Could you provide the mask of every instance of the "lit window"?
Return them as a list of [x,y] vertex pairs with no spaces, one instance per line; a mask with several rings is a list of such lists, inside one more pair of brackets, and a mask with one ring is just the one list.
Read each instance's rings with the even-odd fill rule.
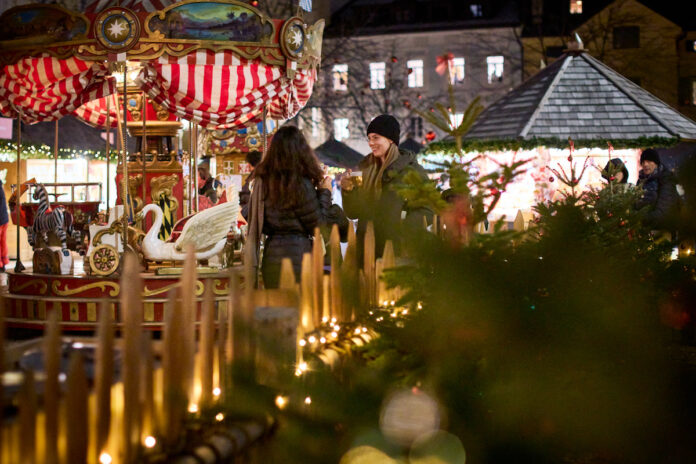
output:
[[679,101],[680,105],[686,105],[691,106],[696,105],[696,77],[684,77],[679,79]]
[[409,60],[407,63],[407,68],[409,69],[408,80],[408,87],[412,88],[423,87],[423,60]]
[[410,123],[410,131],[411,135],[418,138],[422,137],[423,129],[423,121],[421,117],[411,117],[409,121]]
[[311,107],[311,136],[315,137],[319,136],[319,130],[321,118],[321,109],[317,107]]
[[348,68],[348,64],[337,64],[333,66],[333,89],[337,91],[347,91]]
[[689,52],[696,52],[696,40],[690,40],[686,41],[686,51]]
[[449,62],[450,70],[449,68],[450,76],[450,80],[451,84],[460,83],[464,81],[465,73],[465,59],[462,57],[455,57]]
[[500,82],[503,80],[504,62],[504,56],[489,56],[486,58],[487,66],[487,71],[488,83]]
[[570,0],[570,14],[582,14],[583,4],[582,0]]
[[453,128],[457,128],[462,123],[464,114],[462,113],[457,113],[450,115],[450,124]]
[[384,62],[374,62],[369,64],[370,70],[370,85],[372,89],[385,89],[386,85],[385,82],[386,66]]
[[470,5],[470,10],[472,14],[473,17],[482,17],[483,13],[481,4],[474,4]]
[[346,118],[339,118],[334,120],[334,138],[339,141],[349,138],[350,134],[348,126],[350,121]]

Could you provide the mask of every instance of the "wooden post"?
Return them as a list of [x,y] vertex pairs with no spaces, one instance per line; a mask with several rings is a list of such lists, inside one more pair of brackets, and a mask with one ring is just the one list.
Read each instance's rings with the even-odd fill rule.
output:
[[18,126],[17,137],[17,152],[16,167],[17,171],[16,176],[17,180],[16,213],[16,262],[14,271],[18,273],[23,271],[25,268],[21,261],[20,244],[20,238],[21,198],[22,194],[21,187],[21,150],[22,146],[21,135],[22,129],[21,125],[22,115],[22,110],[20,107],[18,114],[18,118],[17,122]]
[[140,402],[142,406],[141,424],[141,438],[153,435],[157,426],[154,400],[155,396],[154,391],[154,356],[152,350],[152,332],[143,332],[141,340],[141,373],[140,371],[141,381]]
[[24,374],[24,381],[18,396],[19,408],[19,440],[20,462],[23,464],[34,464],[36,461],[36,418],[37,402],[33,370],[27,370]]
[[66,409],[67,463],[87,463],[88,438],[88,398],[89,392],[82,354],[77,351],[71,353],[67,378]]
[[[132,199],[129,200],[130,193],[128,188],[130,183],[128,167],[128,158],[126,138],[127,128],[127,87],[126,82],[127,66],[124,62],[123,81],[123,121],[119,121],[119,129],[122,147],[122,170],[123,178],[122,201],[124,208],[124,215],[122,218],[122,229],[123,251],[125,252],[128,242],[128,222],[129,214],[136,214],[130,209]],[[116,114],[121,114],[118,110]]]
[[124,336],[123,361],[122,365],[124,406],[123,419],[123,453],[125,462],[132,462],[141,440],[141,423],[140,386],[142,331],[143,312],[141,295],[142,291],[142,285],[139,266],[136,256],[130,253],[125,253],[125,260],[121,284],[121,306]]
[[95,382],[96,404],[97,419],[96,432],[96,462],[107,444],[109,434],[111,415],[111,390],[113,378],[114,352],[113,346],[114,340],[114,333],[112,317],[108,302],[104,300],[100,305],[97,339]]
[[180,317],[182,318],[185,324],[183,328],[184,332],[181,340],[184,350],[184,357],[179,360],[184,368],[185,380],[185,388],[186,394],[189,399],[193,398],[194,363],[196,346],[195,345],[195,328],[197,307],[196,302],[196,286],[197,278],[196,261],[193,245],[187,246],[187,248],[181,280],[181,295],[182,305]]
[[340,240],[338,226],[334,224],[331,231],[330,242],[331,271],[330,275],[331,289],[331,310],[330,308],[331,317],[343,322],[345,319],[343,312],[341,285],[341,261]]
[[188,403],[184,380],[186,367],[182,361],[184,355],[185,347],[182,341],[184,334],[184,327],[186,323],[181,314],[182,309],[181,300],[177,295],[176,290],[172,290],[166,303],[164,316],[165,322],[163,338],[163,395],[162,410],[159,415],[162,421],[161,426],[164,433],[165,442],[167,446],[172,446],[177,443]]
[[311,254],[305,253],[302,260],[301,276],[300,307],[300,322],[303,334],[315,330],[315,318],[313,312],[313,300],[315,292],[313,290],[313,258]]
[[375,262],[375,244],[374,225],[370,220],[367,227],[364,239],[364,263],[363,267],[365,274],[367,285],[368,304],[370,308],[376,306],[378,302],[376,282]]
[[312,255],[312,270],[313,292],[313,323],[315,327],[322,323],[322,311],[323,299],[322,295],[323,289],[324,261],[324,251],[323,240],[319,227],[315,228]]
[[54,310],[48,313],[46,331],[44,337],[43,348],[45,372],[44,391],[45,437],[45,449],[44,462],[50,464],[58,463],[59,412],[59,400],[60,390],[58,377],[60,372],[61,348],[60,312]]
[[290,258],[282,258],[281,267],[279,287],[281,289],[291,290],[295,290],[296,283],[296,279],[293,268]]
[[[57,119],[55,120],[54,137],[54,183],[58,183],[58,175],[57,171],[58,167],[59,139],[59,120]],[[57,186],[54,186],[54,193],[57,193]]]
[[208,281],[205,289],[201,320],[200,341],[199,356],[201,368],[201,385],[202,389],[201,400],[201,405],[208,406],[212,405],[214,356],[215,320],[215,312],[212,282]]
[[[147,97],[144,91],[142,93],[142,135],[141,142],[142,180],[142,194],[143,204],[145,204],[147,196],[146,189],[147,185],[146,166],[146,158],[148,146],[147,145],[146,125],[147,119]],[[144,229],[144,223],[143,226]]]

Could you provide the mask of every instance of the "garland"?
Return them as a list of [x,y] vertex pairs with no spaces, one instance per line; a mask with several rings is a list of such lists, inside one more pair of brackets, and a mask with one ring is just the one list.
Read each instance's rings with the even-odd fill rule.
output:
[[[106,160],[105,150],[96,150],[65,148],[58,148],[58,159],[71,159],[86,158],[92,160]],[[53,159],[54,155],[53,148],[43,144],[26,144],[22,143],[22,159]],[[15,142],[4,140],[0,140],[0,161],[8,162],[12,162],[16,161],[17,146]],[[115,161],[118,151],[112,151],[111,159]]]
[[[505,151],[512,151],[522,149],[533,149],[540,147],[567,149],[569,145],[567,139],[555,138],[534,138],[528,139],[495,139],[491,140],[471,139],[462,140],[462,152]],[[573,140],[575,148],[595,148],[599,147],[606,148],[609,141],[615,149],[619,149],[655,147],[670,147],[675,145],[679,142],[679,138],[656,137],[642,137],[635,139],[591,139]],[[430,143],[420,154],[421,156],[435,154],[457,154],[455,140],[448,139]]]

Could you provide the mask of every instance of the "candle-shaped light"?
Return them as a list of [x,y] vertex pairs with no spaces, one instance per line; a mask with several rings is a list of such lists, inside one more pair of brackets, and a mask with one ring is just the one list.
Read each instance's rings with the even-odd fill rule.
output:
[[78,351],[73,351],[70,357],[68,373],[65,404],[66,418],[67,458],[67,463],[85,463],[87,459],[88,439],[88,411],[87,402],[89,392],[82,354]]
[[163,350],[162,354],[163,360],[163,396],[162,409],[160,415],[162,421],[161,425],[168,446],[177,443],[180,433],[182,423],[187,406],[188,400],[185,389],[184,373],[181,359],[184,355],[185,348],[181,342],[183,335],[185,322],[181,316],[181,301],[176,294],[176,290],[172,290],[164,309],[164,317]]
[[382,258],[382,270],[380,278],[380,285],[384,295],[387,300],[391,301],[396,299],[396,292],[392,289],[387,288],[386,282],[384,280],[384,271],[391,269],[395,267],[395,256],[393,244],[392,240],[386,240],[384,250]]
[[331,300],[330,275],[324,275],[322,284],[323,288],[323,292],[322,293],[323,297],[322,308],[322,320],[331,321]]
[[[217,352],[217,364],[215,368],[217,375],[217,386],[221,393],[224,392],[227,385],[226,377],[227,351],[226,352],[227,342],[228,312],[231,310],[231,299],[229,295],[226,299],[218,304],[218,315],[217,344],[216,348]],[[228,282],[228,292],[231,287]]]
[[59,320],[61,312],[53,310],[47,316],[47,322],[43,345],[44,364],[45,368],[44,393],[45,437],[45,446],[44,463],[53,464],[58,462],[59,407],[59,400],[60,390],[58,377],[60,372],[61,346],[61,340]]
[[186,258],[184,265],[180,282],[181,288],[181,316],[184,322],[182,337],[181,341],[183,350],[183,355],[180,361],[184,370],[184,386],[187,397],[192,399],[194,381],[195,357],[196,346],[195,345],[195,332],[197,311],[196,296],[197,272],[196,266],[197,262],[193,245],[191,243],[186,250]]
[[141,395],[140,399],[142,406],[142,419],[141,436],[150,436],[155,433],[156,423],[154,384],[154,357],[152,347],[152,332],[145,332],[142,337],[141,364]]

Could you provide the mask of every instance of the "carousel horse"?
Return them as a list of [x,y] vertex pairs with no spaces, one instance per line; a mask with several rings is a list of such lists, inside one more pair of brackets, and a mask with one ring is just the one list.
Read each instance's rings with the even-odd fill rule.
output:
[[62,207],[57,207],[49,212],[50,203],[46,189],[42,184],[36,184],[32,199],[39,201],[39,205],[35,214],[32,227],[27,228],[28,236],[28,240],[33,249],[35,246],[35,236],[41,234],[45,244],[48,245],[48,232],[55,232],[61,242],[61,247],[64,254],[67,250],[67,233],[74,237],[74,232],[72,228],[73,221],[72,214],[68,212]]

